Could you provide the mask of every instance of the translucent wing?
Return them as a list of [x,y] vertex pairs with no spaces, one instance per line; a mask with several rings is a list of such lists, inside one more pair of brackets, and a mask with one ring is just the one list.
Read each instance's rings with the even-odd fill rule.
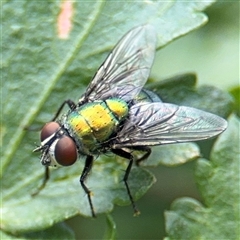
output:
[[93,101],[99,99],[105,99],[113,96],[122,98],[126,101],[130,100],[139,93],[146,82],[153,62],[156,45],[156,37],[154,29],[149,25],[145,25],[133,29],[124,36],[118,43],[98,70],[88,87],[85,93],[78,102],[84,102]]
[[201,140],[209,138],[219,134],[225,130],[227,126],[227,122],[223,119],[213,114],[209,113],[193,108],[164,103],[140,103],[133,106],[130,110],[130,114],[123,128],[119,133],[114,143],[114,148],[118,148],[136,146],[146,146],[166,144],[180,142],[184,142]]

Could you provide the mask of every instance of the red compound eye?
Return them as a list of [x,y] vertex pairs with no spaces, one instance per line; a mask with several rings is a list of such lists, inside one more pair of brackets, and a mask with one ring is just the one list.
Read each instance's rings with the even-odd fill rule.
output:
[[60,128],[60,125],[56,122],[50,122],[46,124],[45,125],[42,129],[41,131],[41,135],[40,137],[41,141],[43,141],[53,134],[54,133]]
[[55,147],[55,158],[58,163],[63,166],[67,166],[71,165],[75,163],[77,159],[77,150],[75,142],[69,137],[67,136],[63,136],[63,137],[59,139]]

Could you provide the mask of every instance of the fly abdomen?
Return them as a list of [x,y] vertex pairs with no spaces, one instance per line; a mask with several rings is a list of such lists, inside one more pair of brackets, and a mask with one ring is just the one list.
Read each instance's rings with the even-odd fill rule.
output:
[[104,101],[99,101],[85,104],[74,111],[69,113],[67,117],[68,128],[70,129],[70,134],[79,140],[80,149],[84,152],[92,152],[96,150],[100,146],[102,142],[106,141],[110,136],[116,132],[120,123],[125,116],[127,116],[128,110],[127,105],[124,101],[115,99],[111,99]]
[[123,100],[119,98],[110,98],[112,99],[108,99],[105,101],[108,107],[114,115],[118,120],[120,122],[125,119],[128,114],[128,110],[129,111],[127,103]]

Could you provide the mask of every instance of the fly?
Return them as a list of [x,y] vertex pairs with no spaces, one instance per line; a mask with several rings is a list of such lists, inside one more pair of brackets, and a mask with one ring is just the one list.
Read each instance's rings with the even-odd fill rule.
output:
[[[41,162],[46,168],[45,177],[43,183],[36,194],[44,187],[49,177],[49,166],[68,166],[74,164],[80,156],[85,156],[85,165],[80,178],[81,185],[87,195],[92,217],[95,213],[90,190],[85,183],[86,178],[92,168],[94,156],[107,152],[111,152],[128,160],[129,162],[123,180],[135,214],[139,213],[128,185],[128,179],[134,160],[137,165],[151,154],[151,146],[208,139],[217,135],[224,131],[228,123],[222,118],[210,113],[193,108],[161,102],[160,98],[154,93],[143,88],[149,76],[150,70],[153,63],[157,39],[154,29],[149,25],[143,25],[128,32],[117,44],[100,67],[85,91],[77,103],[67,100],[62,103],[52,121],[46,124],[41,131],[41,145],[34,150],[42,152]],[[135,149],[143,152],[142,158],[134,159],[132,153]],[[65,104],[69,106],[69,111],[60,117],[59,116]]]

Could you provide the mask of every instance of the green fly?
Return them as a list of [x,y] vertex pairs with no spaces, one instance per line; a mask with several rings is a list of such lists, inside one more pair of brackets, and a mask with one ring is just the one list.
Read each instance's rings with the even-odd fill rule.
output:
[[[162,102],[156,94],[143,88],[148,78],[155,54],[157,38],[154,29],[149,25],[143,25],[128,32],[118,43],[98,70],[83,95],[77,103],[67,100],[63,102],[52,121],[46,124],[41,131],[41,145],[34,150],[42,152],[41,162],[46,168],[44,182],[38,191],[43,188],[49,177],[49,166],[68,166],[74,164],[79,157],[85,156],[85,165],[80,178],[81,185],[87,195],[92,216],[95,216],[91,193],[85,183],[86,178],[92,168],[94,157],[102,153],[111,152],[128,160],[129,162],[123,180],[135,214],[139,213],[128,185],[128,179],[134,160],[138,164],[149,156],[151,152],[151,146],[208,139],[221,133],[227,128],[227,122],[223,119],[210,113],[189,107],[181,106]],[[141,158],[135,159],[132,153],[135,150],[143,152]],[[65,105],[69,106],[69,111],[60,117],[60,113]]]

